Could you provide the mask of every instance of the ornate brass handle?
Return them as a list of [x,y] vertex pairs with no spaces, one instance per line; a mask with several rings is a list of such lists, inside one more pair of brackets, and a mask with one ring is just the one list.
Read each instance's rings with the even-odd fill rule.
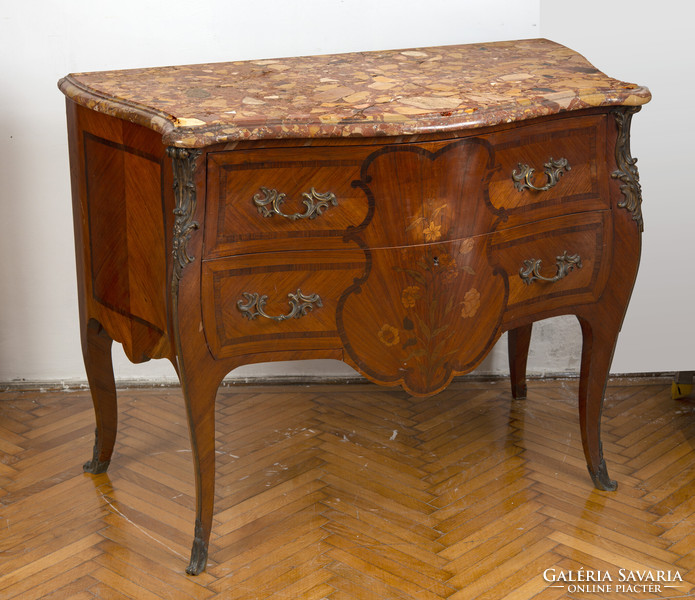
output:
[[256,293],[242,292],[245,300],[237,300],[237,307],[248,320],[252,320],[259,316],[276,321],[283,321],[292,318],[299,318],[307,314],[308,311],[313,310],[314,305],[318,307],[322,307],[322,302],[319,294],[305,295],[298,288],[296,293],[289,293],[290,312],[285,315],[273,316],[265,313],[265,306],[268,296]]
[[533,281],[538,280],[552,283],[564,278],[575,268],[580,268],[583,266],[579,254],[569,255],[566,250],[561,256],[556,257],[557,272],[553,278],[544,277],[540,273],[542,259],[532,259],[524,260],[524,267],[518,272],[525,284],[530,285]]
[[531,179],[535,173],[535,169],[526,164],[518,163],[519,171],[515,170],[512,171],[512,177],[515,183],[514,184],[518,191],[522,191],[527,188],[537,191],[547,191],[556,185],[564,171],[569,171],[571,168],[566,158],[561,158],[555,161],[551,156],[548,162],[544,164],[545,169],[544,171],[547,177],[547,183],[542,187],[535,186],[531,181]]
[[[338,202],[334,193],[330,192],[322,193],[318,192],[312,187],[310,192],[302,193],[303,203],[306,207],[306,211],[302,213],[286,214],[281,210],[280,206],[286,198],[286,194],[280,193],[275,189],[271,189],[260,187],[261,192],[253,195],[253,202],[257,206],[259,213],[266,217],[271,217],[276,214],[294,221],[298,219],[313,219],[322,214],[323,210],[330,207],[330,205],[337,206]],[[267,208],[270,204],[271,209]]]

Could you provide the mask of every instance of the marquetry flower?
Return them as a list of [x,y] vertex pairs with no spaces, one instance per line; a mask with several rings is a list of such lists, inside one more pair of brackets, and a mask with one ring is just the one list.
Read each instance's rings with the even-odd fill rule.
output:
[[466,254],[472,251],[474,244],[474,240],[471,238],[467,238],[461,243],[459,253],[462,254]]
[[480,293],[476,288],[471,288],[464,296],[463,307],[461,313],[462,318],[473,317],[477,312],[480,306]]
[[423,231],[426,242],[432,242],[438,240],[441,236],[441,225],[437,225],[432,221],[430,221],[427,227]]
[[443,269],[447,269],[456,268],[456,263],[454,259],[446,252],[442,252],[437,255],[437,261],[439,266]]
[[393,346],[400,342],[399,330],[396,328],[388,324],[384,324],[378,334],[380,341],[387,346]]
[[414,306],[416,302],[416,300],[420,298],[421,294],[421,290],[419,286],[408,286],[402,290],[402,303],[405,308],[410,308]]

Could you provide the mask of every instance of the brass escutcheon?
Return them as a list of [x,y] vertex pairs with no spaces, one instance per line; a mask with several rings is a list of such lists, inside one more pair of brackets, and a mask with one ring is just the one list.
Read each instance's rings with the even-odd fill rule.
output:
[[544,164],[547,181],[546,185],[539,187],[535,186],[531,180],[535,172],[535,169],[526,164],[518,163],[519,171],[515,170],[512,171],[512,178],[518,191],[522,191],[527,188],[537,191],[547,191],[557,184],[562,174],[566,171],[572,170],[567,159],[563,157],[555,161],[551,156],[548,162]]
[[275,316],[267,314],[264,309],[268,298],[268,295],[261,295],[257,293],[241,292],[244,299],[237,300],[237,307],[248,320],[252,320],[259,316],[276,321],[282,321],[293,318],[299,318],[306,315],[308,311],[313,310],[314,306],[319,307],[323,306],[321,298],[318,294],[304,295],[299,288],[295,293],[289,293],[290,312],[288,314]]
[[286,194],[280,193],[275,189],[260,187],[261,192],[253,195],[253,202],[264,217],[271,217],[276,214],[291,220],[306,219],[313,219],[322,214],[323,210],[330,207],[330,205],[337,206],[338,202],[335,194],[331,192],[319,193],[312,187],[310,191],[302,194],[303,204],[307,207],[304,213],[285,214],[279,206],[286,200]]
[[524,260],[524,266],[520,269],[519,274],[524,283],[529,285],[536,280],[552,283],[560,280],[567,276],[574,268],[582,268],[581,258],[578,254],[570,255],[566,251],[560,256],[556,257],[557,270],[555,276],[549,278],[541,275],[540,272],[542,262],[541,259],[530,259]]

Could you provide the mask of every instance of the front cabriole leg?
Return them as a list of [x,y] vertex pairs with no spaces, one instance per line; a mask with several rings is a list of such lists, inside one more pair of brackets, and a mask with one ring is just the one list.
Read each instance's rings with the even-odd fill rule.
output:
[[[595,309],[587,314],[579,317],[583,338],[579,391],[579,410],[581,435],[589,473],[597,489],[611,491],[617,490],[617,483],[609,477],[603,454],[600,432],[603,403],[607,380],[614,350],[618,335],[622,318],[618,320],[610,318],[610,312]],[[599,313],[599,317],[594,317],[595,313]]]
[[[611,111],[614,121],[610,130],[608,150],[613,152],[616,167],[612,170],[611,201],[613,224],[613,246],[616,250],[607,284],[598,303],[576,313],[582,329],[583,341],[579,393],[580,424],[585,455],[589,472],[596,488],[611,491],[617,489],[617,483],[609,477],[603,454],[603,449],[600,437],[600,424],[606,384],[618,336],[636,278],[641,250],[641,235],[643,224],[641,207],[642,197],[636,161],[630,154],[630,126],[632,117],[641,107],[620,107]],[[610,147],[612,140],[615,145]]]
[[197,575],[205,569],[208,555],[208,546],[211,532],[214,507],[215,465],[215,398],[220,378],[200,376],[184,373],[182,381],[187,410],[194,465],[196,497],[196,513],[193,542],[190,561],[186,571],[189,575]]
[[[211,356],[200,328],[202,309],[200,295],[201,262],[195,258],[202,253],[202,236],[196,233],[200,228],[199,221],[204,213],[204,206],[198,207],[198,193],[204,185],[204,169],[197,169],[202,150],[171,147],[166,151],[172,160],[175,202],[173,232],[171,297],[177,368],[185,400],[194,466],[196,497],[196,513],[194,535],[190,561],[186,571],[189,575],[199,575],[206,567],[214,504],[215,466],[215,399],[218,386],[225,373]],[[204,201],[204,193],[199,196]]]

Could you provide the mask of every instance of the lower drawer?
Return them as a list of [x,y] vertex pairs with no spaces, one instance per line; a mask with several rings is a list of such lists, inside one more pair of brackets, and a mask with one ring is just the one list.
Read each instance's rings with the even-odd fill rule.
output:
[[266,253],[203,261],[202,278],[203,326],[209,348],[216,359],[271,350],[297,350],[337,348],[341,345],[336,327],[336,309],[339,298],[365,270],[365,257],[362,251]]
[[397,247],[342,250],[270,252],[203,261],[202,271],[203,327],[211,353],[217,358],[281,351],[344,349],[347,361],[376,382],[399,384],[413,394],[427,394],[444,387],[454,374],[467,372],[480,362],[507,321],[560,307],[597,301],[610,271],[611,212],[606,210],[554,218],[497,232],[442,243]]
[[611,256],[611,211],[606,210],[549,219],[528,225],[493,233],[489,250],[491,263],[504,272],[508,282],[509,290],[506,315],[507,321],[527,313],[553,309],[562,304],[580,304],[596,301],[600,296],[610,270]]

